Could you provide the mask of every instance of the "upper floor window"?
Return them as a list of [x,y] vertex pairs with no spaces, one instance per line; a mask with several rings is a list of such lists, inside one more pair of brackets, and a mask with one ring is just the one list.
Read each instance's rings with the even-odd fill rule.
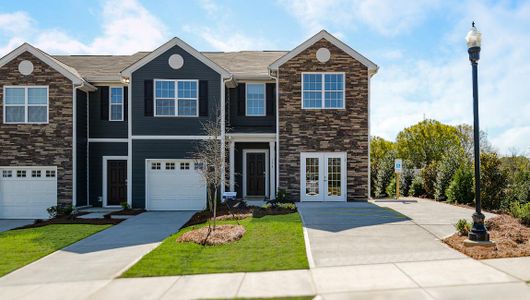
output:
[[123,87],[110,87],[110,97],[109,106],[110,106],[109,113],[109,120],[112,121],[123,121],[124,111],[124,91]]
[[341,109],[345,107],[344,89],[345,85],[344,78],[344,73],[302,73],[302,108],[307,109]]
[[48,112],[49,106],[48,91],[48,87],[37,87],[18,86],[14,87],[4,87],[4,123],[32,123],[37,124],[48,123]]
[[198,116],[198,80],[155,80],[155,116],[190,116],[194,117]]
[[266,116],[265,105],[265,84],[261,83],[246,83],[246,116]]

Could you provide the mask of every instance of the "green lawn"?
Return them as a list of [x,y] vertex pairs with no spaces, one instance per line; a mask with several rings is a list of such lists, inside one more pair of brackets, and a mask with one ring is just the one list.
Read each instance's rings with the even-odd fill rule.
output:
[[[193,243],[183,243],[175,242],[178,236],[199,226],[207,226],[206,224],[185,228],[168,238],[157,248],[145,256],[136,264],[121,276],[126,277],[139,277],[210,273],[241,272],[246,272],[297,269],[308,269],[301,219],[297,212],[286,215],[267,216],[260,218],[248,218],[239,222],[246,228],[246,232],[242,239],[233,243],[217,246],[203,246]],[[235,221],[224,221],[219,224],[235,224]]]
[[93,234],[109,227],[110,225],[65,224],[64,224],[50,225],[40,227],[8,231],[0,233],[0,277],[51,253]]

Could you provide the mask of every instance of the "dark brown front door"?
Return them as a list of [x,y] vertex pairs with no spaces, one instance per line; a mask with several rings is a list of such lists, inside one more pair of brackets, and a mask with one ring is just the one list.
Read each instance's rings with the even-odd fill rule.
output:
[[265,153],[246,153],[246,173],[247,178],[246,185],[246,191],[248,196],[265,196],[265,175],[266,171],[265,158]]
[[107,205],[109,206],[118,205],[122,202],[127,202],[127,162],[124,160],[108,160],[107,163]]

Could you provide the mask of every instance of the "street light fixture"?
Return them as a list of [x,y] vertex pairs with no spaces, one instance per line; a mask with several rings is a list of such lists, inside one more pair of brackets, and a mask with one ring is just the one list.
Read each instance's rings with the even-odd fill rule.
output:
[[472,69],[473,92],[474,130],[474,154],[475,188],[475,204],[476,212],[472,215],[473,223],[472,228],[469,233],[468,239],[465,243],[466,245],[491,244],[487,230],[484,224],[485,217],[481,210],[480,185],[480,141],[478,99],[478,62],[480,58],[481,42],[481,34],[475,26],[475,22],[473,22],[471,30],[467,34],[466,39],[469,57],[471,63]]

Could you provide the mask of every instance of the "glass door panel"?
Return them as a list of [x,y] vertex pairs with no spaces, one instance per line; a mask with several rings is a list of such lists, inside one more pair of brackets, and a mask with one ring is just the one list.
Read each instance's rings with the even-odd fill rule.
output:
[[318,196],[320,193],[319,185],[320,183],[320,175],[319,158],[306,158],[305,184],[305,194],[308,196]]

